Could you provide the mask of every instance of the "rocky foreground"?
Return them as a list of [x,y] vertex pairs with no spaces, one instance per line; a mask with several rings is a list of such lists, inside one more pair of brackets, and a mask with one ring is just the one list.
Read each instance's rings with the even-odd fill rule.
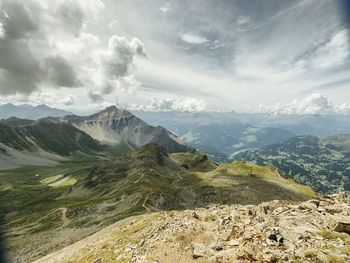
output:
[[251,205],[245,206],[236,205],[226,206],[218,206],[214,205],[194,210],[151,213],[123,220],[87,238],[64,249],[39,260],[36,262],[92,262],[96,263],[111,262],[210,262],[344,262],[350,262],[350,198],[344,194],[337,194],[318,198],[301,203],[281,201],[266,202],[255,206]]

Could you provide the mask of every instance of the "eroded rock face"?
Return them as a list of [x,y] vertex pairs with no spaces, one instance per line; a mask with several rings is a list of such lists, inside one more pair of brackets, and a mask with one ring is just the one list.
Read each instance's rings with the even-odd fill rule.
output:
[[[100,259],[104,262],[112,262],[117,259],[129,262],[160,262],[164,263],[181,262],[322,262],[350,262],[350,239],[349,230],[350,208],[350,200],[348,196],[341,194],[326,196],[300,203],[283,201],[272,201],[253,206],[230,205],[212,205],[201,209],[170,212],[152,213],[134,218],[132,222],[120,224],[102,235],[101,239],[93,237],[102,249],[90,244],[76,251],[62,262],[89,262],[93,259]],[[55,262],[53,258],[47,257],[44,262]],[[121,238],[123,231],[127,234]]]

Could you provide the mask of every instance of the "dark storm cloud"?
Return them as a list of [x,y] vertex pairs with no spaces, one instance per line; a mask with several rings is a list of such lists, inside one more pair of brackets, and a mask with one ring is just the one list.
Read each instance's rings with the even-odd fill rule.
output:
[[0,20],[2,22],[6,35],[6,39],[22,39],[28,37],[32,34],[39,31],[40,25],[40,14],[39,7],[34,3],[29,1],[27,4],[19,1],[10,1],[6,0],[0,3],[1,7]]
[[88,96],[91,100],[92,102],[97,103],[102,102],[103,100],[103,96],[100,94],[96,92],[90,91],[89,93],[88,91]]
[[55,49],[50,41],[49,36],[58,32],[66,32],[72,35],[77,35],[81,30],[83,24],[84,18],[83,10],[79,9],[78,5],[72,1],[64,2],[58,5],[56,10],[52,10],[58,2],[52,2],[53,7],[50,14],[45,7],[44,3],[33,0],[24,1],[16,0],[5,0],[0,3],[1,10],[0,17],[0,22],[2,25],[3,35],[0,39],[0,94],[6,95],[19,93],[28,94],[38,89],[41,85],[63,87],[75,87],[79,85],[79,81],[69,60],[57,54]]
[[25,93],[29,93],[36,89],[37,85],[42,78],[42,74],[43,72],[39,62],[35,56],[33,55],[26,42],[22,41],[14,41],[6,38],[0,40],[0,93],[5,94],[12,94],[18,92]]
[[80,85],[80,83],[73,68],[66,59],[60,56],[46,58],[45,65],[48,70],[47,77],[51,83],[57,86],[64,87],[75,87]]

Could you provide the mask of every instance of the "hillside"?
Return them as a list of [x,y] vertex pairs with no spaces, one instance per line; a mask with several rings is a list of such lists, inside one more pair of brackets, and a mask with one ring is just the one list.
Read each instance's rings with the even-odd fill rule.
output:
[[[197,153],[183,153],[169,154],[161,145],[149,144],[134,152],[112,161],[65,164],[57,167],[21,169],[8,171],[0,175],[1,183],[4,187],[0,191],[0,202],[8,220],[7,233],[12,259],[22,262],[35,259],[79,240],[121,219],[151,211],[178,210],[206,207],[210,204],[255,204],[276,199],[297,201],[310,199],[316,195],[311,189],[284,178],[275,167],[251,165],[240,162],[218,165],[209,160],[205,155]],[[18,215],[15,211],[21,211]]]
[[123,220],[83,240],[39,260],[34,263],[57,262],[128,262],[143,263],[160,262],[164,263],[187,262],[308,262],[341,263],[350,262],[350,245],[349,228],[350,198],[341,194],[333,196],[327,196],[301,203],[276,201],[266,202],[258,205],[240,206],[242,205],[222,206],[212,205],[205,208],[193,210],[151,213]]
[[257,149],[248,150],[235,155],[233,159],[254,162],[261,165],[270,163],[277,167],[297,180],[302,183],[311,186],[320,193],[330,193],[340,191],[350,191],[350,164],[349,135],[339,135],[321,139],[315,136],[298,136],[285,141],[274,144]]
[[62,157],[68,157],[74,153],[89,154],[93,154],[103,150],[103,146],[97,141],[73,126],[65,123],[55,123],[47,119],[42,119],[37,121],[23,120],[12,118],[0,122],[0,161],[3,165],[2,169],[6,169],[13,168],[21,164],[34,165],[47,164],[52,163],[52,160],[62,160]]
[[66,116],[58,119],[58,121],[72,124],[79,129],[102,143],[112,145],[117,145],[122,143],[126,143],[132,148],[138,148],[151,143],[156,143],[162,145],[170,152],[180,152],[193,151],[193,149],[191,148],[173,134],[164,128],[159,126],[155,127],[148,124],[128,111],[119,109],[114,106],[112,106],[100,112],[87,117],[71,116]]

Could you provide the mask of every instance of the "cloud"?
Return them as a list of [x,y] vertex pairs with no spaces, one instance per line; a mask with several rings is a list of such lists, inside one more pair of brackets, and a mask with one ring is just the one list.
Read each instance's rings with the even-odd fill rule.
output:
[[192,98],[179,99],[173,98],[169,98],[161,99],[153,98],[149,105],[144,105],[132,106],[131,108],[140,110],[153,111],[180,111],[182,112],[186,111],[193,112],[198,112],[207,110],[207,104],[204,100],[200,100]]
[[103,96],[97,92],[91,91],[87,93],[89,94],[88,95],[91,100],[95,103],[98,103],[103,102]]
[[2,23],[0,21],[0,39],[4,38],[5,36],[5,31]]
[[171,9],[171,7],[170,3],[167,3],[167,4],[163,6],[160,8],[159,8],[161,16],[166,16]]
[[64,97],[60,99],[62,100],[58,101],[66,106],[71,106],[75,104],[76,102],[76,97],[73,95],[69,95],[69,94]]
[[312,57],[312,62],[314,67],[327,67],[340,65],[344,63],[350,54],[349,33],[347,29],[342,29],[332,36],[330,40],[324,45],[320,47],[316,50],[313,59]]
[[114,19],[108,24],[108,27],[112,29],[119,25],[118,21]]
[[[115,35],[109,38],[106,50],[100,38],[93,34],[86,32],[87,25],[94,22],[105,7],[100,0],[55,0],[51,1],[29,0],[24,2],[20,0],[3,0],[0,5],[2,12],[0,12],[0,58],[0,95],[27,94],[51,88],[83,88],[88,91],[83,92],[94,102],[99,102],[103,100],[103,96],[116,91],[133,93],[139,85],[133,75],[135,65],[134,60],[137,56],[146,57],[144,45],[139,39],[133,37],[129,42],[126,38]],[[71,100],[67,100],[68,105]],[[61,102],[66,105],[65,101]]]
[[316,114],[323,115],[350,115],[350,104],[343,104],[339,106],[335,105],[331,102],[329,100],[326,96],[316,93],[310,95],[310,96],[301,100],[295,100],[291,103],[285,104],[278,103],[270,106],[259,105],[257,112],[264,113],[276,114],[297,115],[312,115]]
[[21,1],[17,0],[3,0],[0,4],[1,11],[0,18],[3,33],[0,39],[0,94],[7,95],[19,93],[28,94],[45,86],[68,87],[77,87],[80,83],[74,67],[80,68],[80,65],[75,64],[66,57],[60,53],[56,46],[57,39],[74,39],[82,33],[82,30],[87,22],[95,17],[96,12],[102,7],[99,0],[76,1],[66,0],[54,0],[49,2],[36,0]]
[[197,34],[189,33],[185,33],[180,36],[182,41],[183,41],[189,44],[203,44],[209,41],[209,40],[204,37],[201,36]]
[[[144,45],[141,41],[136,38],[134,38],[129,41],[124,37],[120,37],[115,35],[109,39],[107,50],[99,52],[98,57],[98,69],[94,77],[94,82],[95,86],[100,87],[101,92],[100,96],[109,94],[116,90],[122,92],[128,92],[132,93],[138,86],[138,83],[132,74],[135,67],[134,61],[135,57],[147,57]],[[91,93],[89,96],[93,101],[97,101],[101,99],[96,97],[96,94],[91,96]]]
[[60,56],[55,56],[57,57],[51,57],[47,58],[45,62],[45,66],[48,68],[47,77],[52,84],[56,86],[63,87],[75,87],[80,85],[80,83],[73,68],[65,58]]

